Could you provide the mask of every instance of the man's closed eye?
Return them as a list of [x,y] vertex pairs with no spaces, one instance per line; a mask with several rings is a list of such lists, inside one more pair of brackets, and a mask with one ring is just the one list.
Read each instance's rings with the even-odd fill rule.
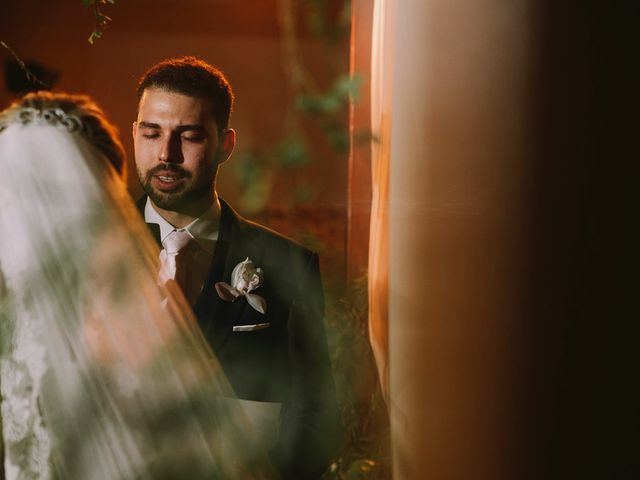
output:
[[185,141],[193,143],[202,143],[206,138],[205,136],[201,135],[182,135],[181,138],[184,142]]

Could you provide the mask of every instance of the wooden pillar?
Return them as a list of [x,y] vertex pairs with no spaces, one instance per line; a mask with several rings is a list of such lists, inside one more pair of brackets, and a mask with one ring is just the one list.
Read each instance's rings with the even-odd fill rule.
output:
[[357,0],[352,2],[352,24],[350,46],[350,71],[352,78],[360,83],[360,87],[350,106],[350,139],[348,193],[347,258],[347,277],[352,280],[359,278],[367,273],[367,267],[369,247],[369,222],[371,210],[371,149],[370,145],[371,127],[370,88],[372,16],[374,0]]

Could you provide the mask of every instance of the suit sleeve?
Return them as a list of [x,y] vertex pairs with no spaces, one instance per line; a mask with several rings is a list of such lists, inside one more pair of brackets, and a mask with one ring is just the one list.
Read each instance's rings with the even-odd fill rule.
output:
[[341,445],[341,430],[336,399],[335,387],[331,369],[324,323],[324,297],[321,283],[318,258],[316,254],[311,254],[307,259],[298,289],[292,304],[288,320],[289,350],[289,359],[291,367],[291,386],[288,397],[284,403],[278,444],[272,455],[273,460],[284,479],[294,479],[298,480],[319,478],[329,465],[336,450]]

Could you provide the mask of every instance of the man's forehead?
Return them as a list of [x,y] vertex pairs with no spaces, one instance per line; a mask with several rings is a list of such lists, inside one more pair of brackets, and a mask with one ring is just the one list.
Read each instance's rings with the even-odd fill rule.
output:
[[213,106],[211,101],[206,98],[198,96],[190,95],[186,93],[162,87],[149,87],[143,91],[140,100],[140,104],[145,103],[163,101],[170,101],[188,104],[205,106],[210,108]]
[[138,111],[139,120],[146,120],[146,116],[161,116],[167,118],[182,117],[186,120],[191,121],[197,120],[201,122],[215,121],[215,116],[213,110],[211,101],[204,98],[189,95],[179,92],[157,87],[152,87],[144,90],[141,96]]

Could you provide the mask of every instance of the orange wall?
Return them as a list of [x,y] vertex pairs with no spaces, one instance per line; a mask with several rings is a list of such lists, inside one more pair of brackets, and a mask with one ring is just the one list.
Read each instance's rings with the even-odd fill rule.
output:
[[[93,27],[92,11],[83,7],[80,0],[45,2],[34,0],[4,0],[0,19],[0,39],[11,46],[21,58],[39,62],[61,74],[55,89],[90,94],[102,105],[120,129],[127,151],[131,154],[130,126],[135,116],[135,86],[138,77],[154,62],[170,56],[191,54],[199,56],[225,71],[235,90],[238,102],[231,123],[238,133],[237,154],[253,149],[267,149],[286,133],[287,115],[291,110],[294,98],[284,60],[276,0],[257,0],[240,2],[193,0],[187,2],[164,0],[117,1],[115,6],[105,6],[103,11],[114,19],[103,37],[92,46],[86,41]],[[316,161],[301,171],[285,172],[277,176],[269,204],[273,208],[287,204],[293,190],[303,184],[310,184],[316,193],[312,204],[341,211],[346,209],[347,158],[328,148],[317,127],[302,126],[313,133],[312,148],[318,153]],[[306,35],[298,38],[300,53],[321,86],[328,83],[325,48]],[[222,167],[218,186],[222,194],[236,204],[239,187],[235,178],[233,161]],[[332,54],[338,58],[344,57],[344,70],[347,70],[347,47],[346,43],[338,46]],[[1,78],[0,83],[0,107],[4,108],[11,99]],[[130,185],[134,194],[139,192],[134,174],[130,172]],[[0,48],[0,60],[9,59],[11,54]]]

